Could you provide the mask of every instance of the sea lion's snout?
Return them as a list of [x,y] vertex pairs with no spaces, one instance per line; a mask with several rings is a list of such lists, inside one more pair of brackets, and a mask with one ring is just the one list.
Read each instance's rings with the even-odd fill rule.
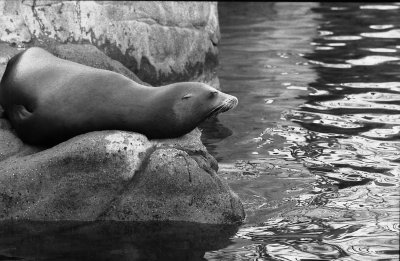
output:
[[209,114],[208,117],[214,116],[221,113],[225,112],[234,108],[238,105],[238,99],[234,96],[226,94],[221,92],[217,92],[217,94],[221,95],[220,99],[221,98],[219,103],[213,109]]
[[232,109],[236,107],[238,103],[238,99],[234,96],[227,94],[217,90],[211,90],[209,93],[209,98],[216,98],[220,100],[222,104],[224,104],[229,108],[226,110]]
[[238,104],[238,99],[234,96],[229,95],[229,96],[224,102],[224,108],[225,110],[220,112],[224,112],[231,109],[235,108]]

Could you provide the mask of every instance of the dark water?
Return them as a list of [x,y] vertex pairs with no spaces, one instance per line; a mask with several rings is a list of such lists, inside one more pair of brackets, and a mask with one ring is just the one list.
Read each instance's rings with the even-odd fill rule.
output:
[[124,260],[138,260],[142,261],[153,260],[204,260],[205,251],[217,250],[225,247],[231,243],[230,239],[237,231],[237,226],[225,226],[200,224],[185,222],[168,222],[156,223],[134,222],[20,222],[0,222],[0,260],[38,260],[59,261]]
[[213,260],[399,260],[400,92],[400,4],[343,3],[219,3],[222,42],[219,47],[221,63],[220,71],[221,89],[239,97],[239,106],[234,110],[221,115],[217,123],[204,125],[204,142],[220,162],[220,173],[243,199],[248,217],[245,223],[232,239],[233,243],[222,249],[206,252],[205,259]]

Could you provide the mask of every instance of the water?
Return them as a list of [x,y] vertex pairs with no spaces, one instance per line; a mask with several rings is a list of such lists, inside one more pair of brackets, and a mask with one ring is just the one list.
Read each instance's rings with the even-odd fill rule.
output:
[[209,150],[220,162],[220,176],[226,179],[243,200],[247,215],[246,222],[233,237],[230,245],[222,249],[206,252],[205,259],[214,260],[399,260],[399,241],[400,109],[400,3],[219,3],[222,40],[220,47],[220,75],[221,89],[239,98],[239,105],[235,110],[222,114],[217,121],[203,124],[204,141]]
[[46,222],[32,221],[28,222],[4,221],[0,223],[0,260],[27,260],[66,261],[119,260],[138,260],[142,261],[155,260],[202,260],[206,251],[216,250],[225,247],[230,244],[230,239],[237,231],[237,226],[227,226],[213,225],[185,222],[114,222],[110,221],[88,222]]

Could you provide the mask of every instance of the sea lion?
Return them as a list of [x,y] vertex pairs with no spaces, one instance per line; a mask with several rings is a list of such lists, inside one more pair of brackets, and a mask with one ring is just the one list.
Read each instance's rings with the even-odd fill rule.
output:
[[203,83],[191,82],[184,82],[171,84],[159,87],[150,87],[139,84],[120,74],[111,71],[94,68],[59,58],[39,47],[32,47],[13,57],[8,63],[0,84],[0,103],[3,107],[6,115],[19,136],[24,142],[37,145],[48,145],[58,143],[77,135],[96,130],[116,129],[137,132],[146,135],[149,139],[162,138],[173,138],[181,136],[191,131],[200,123],[209,117],[233,108],[237,105],[238,101],[236,97],[223,93]]

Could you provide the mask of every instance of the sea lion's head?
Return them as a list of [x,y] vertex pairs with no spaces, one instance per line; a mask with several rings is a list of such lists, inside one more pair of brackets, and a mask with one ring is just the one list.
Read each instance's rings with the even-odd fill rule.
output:
[[175,102],[173,108],[176,120],[189,129],[193,129],[204,120],[208,118],[227,111],[236,107],[238,103],[238,99],[231,95],[222,92],[204,83],[190,82],[184,82],[182,83],[177,83],[172,85],[175,93]]

